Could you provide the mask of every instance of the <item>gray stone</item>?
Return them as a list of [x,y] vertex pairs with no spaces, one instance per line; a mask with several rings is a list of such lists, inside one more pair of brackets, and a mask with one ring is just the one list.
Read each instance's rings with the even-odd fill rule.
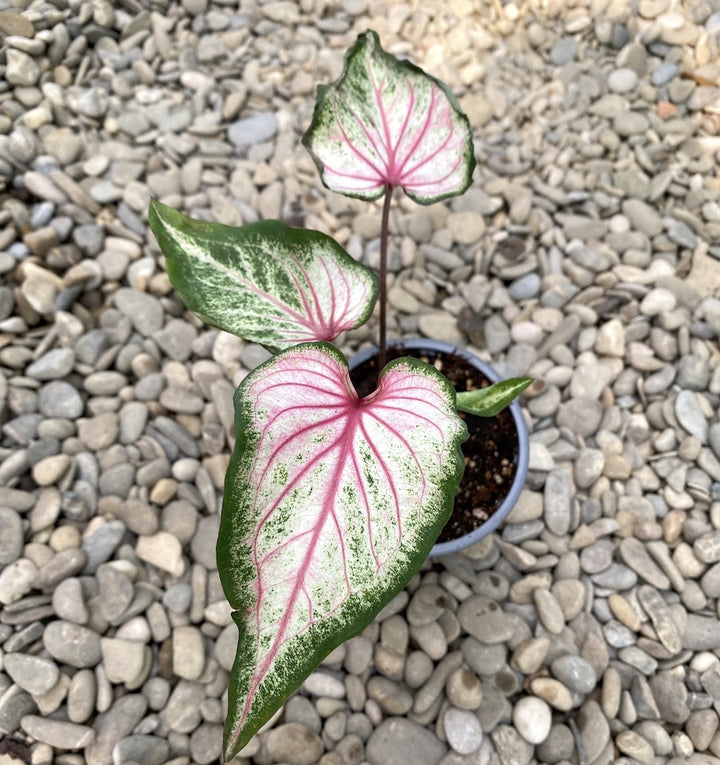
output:
[[273,112],[264,112],[232,123],[228,128],[228,137],[240,154],[246,153],[251,146],[271,140],[276,135],[278,127],[277,118]]
[[77,668],[93,667],[99,663],[102,658],[99,635],[86,627],[66,621],[59,620],[48,623],[43,634],[43,644],[52,657],[61,662]]
[[49,351],[27,367],[25,374],[30,377],[40,380],[55,380],[66,376],[73,370],[75,359],[72,348],[57,348]]
[[35,715],[25,715],[21,722],[23,730],[34,739],[38,741],[56,748],[69,750],[84,749],[92,745],[95,738],[95,732],[92,727],[64,721],[51,719]]
[[[191,733],[199,724],[201,720],[200,704],[205,697],[205,691],[203,686],[196,682],[181,679],[176,684],[165,707],[162,711],[162,716],[170,729],[179,733]],[[237,630],[233,625],[229,625],[229,630],[234,633],[233,654],[237,641]]]
[[372,733],[366,744],[366,756],[370,765],[395,765],[401,762],[407,762],[419,765],[439,765],[448,748],[427,729],[405,718],[391,717],[382,721]]
[[20,653],[6,653],[3,659],[4,669],[14,681],[19,686],[33,695],[42,695],[51,689],[59,679],[59,671],[57,665],[51,660],[38,656]]
[[462,755],[468,755],[478,750],[482,744],[483,733],[479,719],[472,711],[450,707],[445,713],[443,720],[443,725],[446,738],[453,750]]
[[662,672],[648,679],[653,696],[661,715],[661,719],[672,724],[681,724],[685,722],[691,713],[687,703],[688,699],[688,690],[683,682],[668,672]]
[[556,658],[552,663],[550,668],[553,675],[571,690],[579,693],[588,694],[593,690],[597,682],[595,672],[591,664],[581,657],[569,654]]
[[9,564],[17,560],[22,554],[23,550],[24,534],[22,521],[19,514],[14,510],[8,507],[0,507],[0,567]]
[[[122,739],[114,746],[112,753],[112,761],[118,765],[124,765],[124,763],[137,763],[137,765],[161,765],[168,760],[169,750],[168,740],[152,735],[135,734]],[[194,758],[196,762],[202,761]]]
[[115,699],[108,711],[98,715],[93,724],[96,735],[94,743],[85,751],[86,765],[106,765],[112,761],[112,752],[117,743],[131,733],[143,717],[147,708],[147,700],[140,694],[134,694],[130,693]]
[[39,410],[46,417],[59,417],[73,420],[81,416],[84,410],[84,404],[81,396],[75,387],[64,381],[53,381],[41,387],[39,398]]
[[163,328],[164,311],[160,302],[152,295],[129,288],[120,288],[114,295],[115,304],[122,313],[130,318],[137,331],[145,337],[151,337]]
[[550,59],[553,65],[557,66],[561,66],[570,62],[576,57],[578,50],[578,41],[573,37],[566,36],[560,39],[553,47],[550,52]]
[[555,534],[562,535],[567,533],[570,525],[570,479],[567,471],[563,469],[555,469],[548,473],[545,484],[544,497],[544,520],[549,530]]
[[675,401],[675,414],[680,424],[689,434],[694,436],[699,439],[702,444],[707,443],[708,431],[708,422],[698,402],[696,393],[689,390],[683,390],[679,392]]
[[492,599],[481,595],[474,595],[463,601],[458,611],[458,618],[462,626],[468,633],[484,643],[491,644],[503,642],[511,638],[515,630],[515,622],[504,613],[499,603]]
[[216,553],[216,548],[220,522],[219,515],[204,516],[199,520],[196,531],[192,538],[190,548],[193,559],[202,565],[208,570],[213,570],[217,568]]

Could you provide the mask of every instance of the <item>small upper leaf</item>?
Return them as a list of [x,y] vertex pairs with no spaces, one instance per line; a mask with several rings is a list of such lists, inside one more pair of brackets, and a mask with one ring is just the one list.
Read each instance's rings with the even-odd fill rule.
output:
[[463,193],[470,184],[475,162],[469,121],[446,85],[409,62],[399,60],[382,49],[376,32],[369,30],[360,35],[346,55],[344,71],[339,79],[327,86],[319,86],[313,120],[303,139],[318,167],[325,185],[332,190],[370,201],[381,197],[387,187],[402,187],[414,201],[425,204]]
[[239,228],[195,220],[153,200],[149,212],[149,223],[166,257],[166,265],[170,280],[187,307],[209,324],[263,345],[273,351],[307,341],[332,340],[343,331],[359,326],[369,318],[377,296],[378,280],[373,271],[355,261],[330,237],[317,231],[290,228],[278,221],[260,221]]
[[487,387],[457,394],[457,409],[477,416],[488,417],[496,415],[509,404],[532,383],[534,378],[520,377],[500,381]]
[[230,678],[229,709],[225,733],[225,756],[229,760],[331,650],[364,628],[387,602],[401,590],[426,557],[450,513],[463,468],[460,445],[466,436],[466,427],[455,411],[455,391],[438,371],[416,359],[402,358],[385,367],[374,394],[360,400],[352,385],[344,357],[329,343],[299,345],[275,356],[246,377],[236,392],[236,444],[227,475],[218,549],[218,569],[239,630],[238,650]]

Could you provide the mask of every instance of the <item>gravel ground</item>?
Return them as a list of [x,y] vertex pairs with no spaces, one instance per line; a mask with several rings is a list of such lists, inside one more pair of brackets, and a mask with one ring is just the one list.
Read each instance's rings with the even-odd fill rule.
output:
[[[402,200],[392,215],[392,332],[427,336],[471,347],[505,374],[538,378],[522,401],[531,432],[531,467],[525,492],[502,531],[464,553],[429,563],[366,631],[333,653],[234,762],[261,765],[524,765],[528,763],[720,763],[720,424],[717,413],[720,396],[720,3],[716,0],[527,0],[503,3],[498,0],[157,0],[0,0],[0,427],[0,763],[25,754],[37,765],[217,763],[235,633],[216,573],[214,553],[223,478],[231,444],[233,387],[267,355],[263,349],[198,323],[175,297],[145,218],[151,195],[198,217],[234,224],[272,217],[333,233],[352,255],[373,265],[378,258],[379,208],[325,192],[299,139],[312,114],[315,84],[338,76],[344,51],[358,32],[373,26],[392,53],[406,54],[452,87],[473,123],[479,164],[472,190],[460,199],[423,209]],[[342,339],[349,352],[373,338],[373,323]]]

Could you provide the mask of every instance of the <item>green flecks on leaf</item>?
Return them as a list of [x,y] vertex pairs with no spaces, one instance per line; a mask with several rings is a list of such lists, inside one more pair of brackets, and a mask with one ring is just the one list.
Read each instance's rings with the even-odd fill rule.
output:
[[343,74],[331,84],[318,86],[316,104],[311,124],[303,137],[303,143],[310,152],[327,187],[349,196],[369,200],[380,198],[387,187],[402,187],[411,198],[423,205],[463,193],[470,185],[475,164],[470,123],[447,86],[408,61],[400,60],[383,50],[376,33],[370,29],[360,35],[346,54]]
[[[218,570],[239,630],[238,648],[229,684],[229,710],[225,733],[225,758],[235,755],[330,651],[363,629],[419,568],[448,518],[464,466],[460,445],[466,436],[465,425],[456,412],[454,390],[438,371],[415,359],[398,359],[383,370],[376,392],[361,401],[353,389],[344,357],[328,343],[309,343],[285,350],[249,374],[236,391],[236,444],[227,474],[218,549]],[[261,423],[252,413],[260,411],[267,415]],[[306,455],[303,464],[297,462],[298,452]]]
[[206,322],[251,341],[257,342],[274,351],[306,341],[333,340],[341,332],[363,324],[371,314],[378,293],[378,279],[373,271],[355,261],[331,238],[321,232],[290,228],[278,221],[260,221],[239,228],[195,220],[154,200],[150,204],[148,221],[166,258],[166,266],[171,282],[188,308]]
[[519,377],[500,381],[488,387],[472,391],[457,393],[457,409],[477,416],[488,417],[494,416],[508,405],[533,382],[533,378]]

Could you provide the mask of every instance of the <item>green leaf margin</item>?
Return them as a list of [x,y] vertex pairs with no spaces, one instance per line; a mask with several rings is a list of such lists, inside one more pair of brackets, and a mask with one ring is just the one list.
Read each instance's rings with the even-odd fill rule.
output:
[[[334,192],[325,182],[323,163],[311,149],[311,143],[314,132],[328,129],[326,125],[333,107],[326,108],[328,112],[324,112],[326,101],[330,102],[334,93],[340,89],[345,79],[349,77],[353,66],[355,57],[364,55],[365,48],[369,47],[371,56],[375,55],[386,62],[392,70],[397,70],[398,76],[402,76],[403,70],[421,75],[435,83],[446,95],[453,109],[466,124],[468,136],[465,148],[465,156],[466,178],[463,186],[456,191],[430,198],[425,198],[412,194],[406,194],[417,203],[423,205],[429,205],[441,200],[461,195],[470,187],[476,163],[472,138],[472,128],[469,119],[462,109],[453,92],[443,81],[427,73],[420,67],[405,59],[399,59],[382,48],[378,34],[371,28],[359,34],[351,47],[346,51],[342,73],[337,79],[328,84],[321,84],[317,86],[315,107],[310,125],[303,135],[302,143],[311,155],[320,175],[324,186]],[[341,192],[346,196],[367,201],[377,200],[384,195],[386,189],[382,188],[376,194],[362,193]]]
[[483,417],[490,417],[496,415],[516,398],[533,382],[535,378],[519,377],[500,381],[484,388],[465,392],[457,393],[457,410]]
[[[222,312],[208,308],[208,288],[202,289],[200,281],[193,277],[194,269],[193,259],[174,235],[175,230],[190,238],[205,240],[207,250],[215,242],[215,251],[229,253],[235,245],[249,246],[249,242],[266,242],[270,247],[274,242],[300,259],[319,242],[331,250],[332,255],[347,274],[349,283],[359,277],[369,288],[367,304],[355,321],[354,327],[361,326],[370,318],[379,292],[379,279],[374,271],[353,259],[334,239],[318,231],[290,227],[278,220],[263,220],[237,227],[192,218],[154,199],[149,205],[148,222],[166,258],[166,269],[172,285],[189,310],[206,323],[249,341],[257,342],[274,352],[295,343],[283,341],[282,334],[266,322],[259,320],[254,324],[226,320]],[[227,303],[237,302],[243,290],[239,285],[236,289],[227,289],[224,297]],[[288,294],[298,289],[288,281]],[[225,268],[232,269],[232,264],[224,263]],[[281,295],[277,295],[282,301],[288,300]]]
[[[228,710],[236,709],[241,702],[237,681],[243,664],[241,652],[246,636],[241,610],[246,599],[245,588],[255,580],[251,549],[240,542],[251,534],[254,528],[247,518],[238,517],[237,508],[242,506],[246,485],[237,480],[244,462],[249,471],[259,436],[253,429],[254,417],[253,403],[244,396],[245,390],[259,371],[272,365],[278,358],[306,347],[318,347],[347,367],[346,357],[329,342],[301,344],[281,352],[258,367],[241,382],[234,395],[236,441],[226,475],[221,521],[217,545],[218,572],[224,592],[233,610],[232,617],[238,629],[238,646],[229,681],[228,696]],[[457,490],[465,468],[461,445],[468,438],[466,425],[448,447],[455,450],[455,466],[448,465],[448,474],[440,488],[444,496],[444,511],[428,529],[415,551],[410,553],[405,576],[399,575],[385,597],[378,599],[359,599],[356,621],[339,626],[333,634],[308,653],[305,664],[291,668],[285,688],[269,695],[262,707],[250,713],[240,736],[233,740],[234,731],[229,712],[224,733],[224,754],[227,761],[238,753],[330,652],[365,629],[377,615],[407,584],[427,558],[434,543],[451,515]],[[391,361],[381,372],[381,378],[391,369],[402,364],[435,378],[444,390],[450,403],[455,397],[455,390],[439,371],[419,359],[404,357]]]

